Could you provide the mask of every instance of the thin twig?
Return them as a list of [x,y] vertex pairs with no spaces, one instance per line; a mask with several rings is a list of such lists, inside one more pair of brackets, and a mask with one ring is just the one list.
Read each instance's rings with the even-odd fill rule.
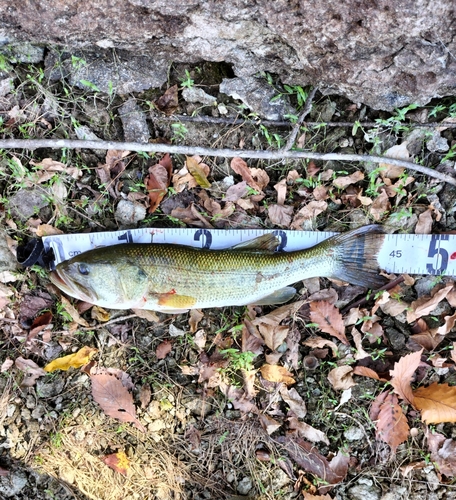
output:
[[[294,123],[288,120],[280,121],[281,120],[246,119],[230,117],[215,117],[203,115],[194,115],[196,116],[174,114],[170,116],[160,116],[157,121],[185,122],[209,124],[236,125],[250,125],[257,126],[260,124],[273,127],[288,128],[292,127]],[[388,126],[377,122],[336,121],[324,122],[305,121],[307,127],[336,127],[351,128],[357,124],[363,128],[388,128]],[[413,122],[409,122],[405,125],[409,128],[418,128],[422,127],[433,128],[441,127],[452,128],[456,128],[456,123],[444,122],[427,122],[423,123]]]
[[314,97],[318,89],[317,87],[314,87],[308,96],[304,107],[297,121],[293,126],[293,128],[285,146],[282,148],[282,152],[291,150],[296,140],[297,135],[303,122],[305,118],[309,113],[311,109]]
[[298,159],[311,159],[323,161],[333,160],[338,161],[385,163],[415,171],[450,184],[456,186],[456,179],[451,176],[417,164],[412,162],[379,156],[336,153],[319,153],[307,151],[295,151],[243,150],[225,148],[221,149],[195,146],[179,146],[173,145],[129,142],[59,139],[2,139],[0,143],[0,149],[25,149],[32,150],[40,148],[62,149],[60,148],[75,149],[116,150],[193,155],[229,158],[236,157],[269,160]]

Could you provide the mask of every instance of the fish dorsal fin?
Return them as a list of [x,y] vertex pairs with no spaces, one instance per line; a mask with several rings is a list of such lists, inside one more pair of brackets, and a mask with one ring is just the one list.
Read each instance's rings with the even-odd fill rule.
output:
[[261,299],[252,303],[255,305],[270,305],[281,304],[286,302],[293,298],[296,293],[296,289],[292,287],[284,287]]
[[268,233],[259,237],[235,245],[230,249],[235,250],[247,250],[245,249],[254,250],[261,250],[273,252],[276,251],[280,243],[280,239],[272,233]]

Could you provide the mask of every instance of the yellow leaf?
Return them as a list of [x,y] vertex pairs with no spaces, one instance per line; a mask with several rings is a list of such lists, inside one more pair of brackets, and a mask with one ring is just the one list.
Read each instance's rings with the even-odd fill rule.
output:
[[417,409],[421,411],[422,419],[426,424],[435,424],[447,422],[456,422],[456,386],[450,386],[447,384],[438,384],[434,383],[427,387],[422,387],[413,392],[414,398],[413,404]]
[[295,380],[292,378],[292,374],[282,366],[265,364],[260,368],[261,375],[265,379],[272,382],[282,382],[288,385],[294,384]]
[[66,371],[71,367],[78,368],[88,363],[95,353],[98,352],[98,349],[85,346],[75,353],[55,359],[44,367],[45,372],[52,372],[57,370],[61,370]]
[[211,184],[208,180],[202,166],[203,165],[207,167],[207,165],[202,164],[200,165],[197,160],[193,157],[188,157],[187,155],[186,160],[186,166],[188,170],[192,175],[200,186],[204,188],[210,188]]

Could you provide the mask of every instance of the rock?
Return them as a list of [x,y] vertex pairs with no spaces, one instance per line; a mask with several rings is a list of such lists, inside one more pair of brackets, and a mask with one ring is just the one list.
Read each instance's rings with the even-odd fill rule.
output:
[[285,114],[296,114],[296,112],[283,96],[271,102],[273,98],[278,96],[277,91],[263,79],[251,77],[242,78],[224,79],[220,85],[220,92],[224,93],[235,99],[241,100],[252,112],[257,114],[261,118],[268,120],[283,120]]
[[130,97],[119,109],[119,115],[122,122],[124,134],[124,141],[147,143],[150,137],[149,129],[146,121],[146,117],[144,113],[137,104],[136,99]]
[[427,141],[426,144],[427,149],[432,152],[436,152],[441,153],[445,152],[449,150],[449,147],[448,140],[442,137],[441,137],[439,132],[435,131],[433,134],[432,138]]
[[49,201],[45,198],[46,192],[43,188],[32,188],[30,189],[21,189],[9,199],[9,205],[13,217],[18,217],[20,220],[25,221],[39,212],[39,210],[49,205]]
[[131,92],[140,92],[152,88],[160,87],[167,79],[168,60],[160,56],[159,50],[149,57],[130,53],[120,50],[115,52],[101,49],[86,51],[76,51],[72,54],[66,53],[61,55],[51,51],[45,59],[46,75],[52,80],[58,80],[64,77],[68,78],[69,84],[85,90],[94,90],[110,94],[127,94]]
[[9,61],[13,63],[31,63],[35,64],[39,63],[43,60],[44,56],[44,47],[36,46],[26,42],[24,43],[10,44],[0,49],[0,54],[6,56]]
[[1,229],[0,234],[0,281],[3,282],[9,281],[9,277],[14,278],[12,272],[16,270],[17,266],[17,262],[9,248],[6,239],[7,233]]
[[408,214],[392,213],[386,220],[383,225],[384,232],[390,234],[399,231],[402,233],[412,233],[418,221],[418,217],[415,213],[411,215]]
[[374,486],[373,481],[367,478],[361,478],[356,485],[352,487],[348,490],[351,496],[349,497],[353,500],[379,500],[380,498],[381,491],[378,487]]
[[143,220],[146,216],[146,210],[145,206],[139,203],[130,201],[130,200],[121,199],[118,204],[116,208],[115,217],[117,221],[123,228],[128,227],[134,227],[139,221]]
[[194,415],[200,417],[205,417],[214,411],[210,402],[201,398],[197,397],[189,400],[183,406],[188,409]]
[[62,392],[65,382],[62,378],[57,378],[50,380],[46,378],[37,381],[36,390],[38,396],[44,399],[56,396]]
[[74,130],[76,135],[79,140],[85,140],[99,141],[103,140],[99,138],[88,126],[83,125],[79,125],[74,127]]
[[27,485],[27,477],[25,473],[21,471],[12,472],[6,476],[0,476],[0,496],[4,496],[1,498],[9,498],[14,496],[20,493],[23,488]]
[[182,96],[186,102],[193,103],[200,103],[208,106],[212,106],[216,104],[217,100],[216,98],[206,93],[203,89],[196,87],[191,87],[189,88],[185,87],[182,92]]
[[392,348],[396,351],[396,350],[400,350],[404,348],[406,343],[406,339],[405,335],[401,333],[397,330],[393,328],[386,328],[385,332],[387,336]]
[[237,488],[237,492],[241,495],[248,495],[253,486],[252,481],[249,477],[246,476],[238,483]]
[[14,79],[9,77],[8,77],[1,80],[0,81],[0,97],[4,97],[8,94],[13,90],[14,90]]
[[283,75],[283,83],[295,85],[318,85],[322,93],[343,95],[355,102],[362,102],[377,109],[391,110],[412,103],[424,105],[432,98],[456,94],[454,79],[456,68],[456,27],[453,21],[454,0],[405,0],[400,9],[395,8],[394,3],[342,2],[304,0],[290,4],[288,0],[245,2],[231,2],[228,9],[224,2],[162,0],[140,0],[103,2],[88,0],[77,7],[64,0],[45,0],[36,3],[0,0],[0,8],[3,13],[1,38],[5,41],[20,41],[56,44],[64,40],[67,47],[90,47],[93,55],[85,57],[87,64],[76,71],[70,59],[65,68],[54,67],[53,72],[70,72],[73,84],[83,87],[79,80],[89,80],[104,92],[112,90],[122,93],[158,86],[165,82],[169,62],[190,64],[205,61],[223,61],[231,65],[236,76],[247,77],[263,72]]
[[347,441],[357,441],[363,439],[365,436],[363,431],[360,427],[354,426],[352,426],[345,430],[343,434]]

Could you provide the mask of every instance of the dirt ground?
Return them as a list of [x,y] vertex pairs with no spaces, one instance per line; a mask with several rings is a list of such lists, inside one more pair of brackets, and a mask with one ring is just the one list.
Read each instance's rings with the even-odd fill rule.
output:
[[[251,160],[241,163],[220,157],[197,158],[197,172],[184,155],[174,155],[161,197],[151,179],[167,160],[161,155],[132,152],[111,154],[99,149],[35,150],[0,150],[1,281],[0,286],[0,498],[24,499],[277,499],[320,498],[378,500],[456,498],[454,428],[455,330],[453,277],[442,275],[387,276],[393,286],[381,295],[334,280],[312,278],[296,284],[297,296],[284,306],[226,307],[171,315],[98,308],[67,297],[49,282],[48,271],[36,265],[26,268],[15,265],[17,247],[38,236],[146,228],[282,229],[344,231],[372,223],[381,224],[387,233],[455,233],[456,187],[424,175],[364,161]],[[280,85],[280,77],[262,74],[265,89],[272,89],[283,114],[273,121],[262,118],[265,103],[247,105],[218,91],[223,78],[233,76],[225,65],[203,64],[197,67],[171,67],[167,87],[123,96],[100,92],[95,84],[71,85],[67,78],[54,79],[44,65],[19,63],[0,57],[0,138],[91,138],[153,142],[223,148],[276,150],[283,147],[310,90]],[[456,152],[456,100],[451,98],[435,100],[422,109],[413,106],[390,113],[373,110],[338,96],[323,97],[317,93],[310,115],[298,132],[297,147],[312,151],[397,156],[454,175]],[[413,388],[448,384],[450,417],[439,422],[432,416],[424,423],[419,404],[403,396],[411,382]],[[99,374],[119,382],[119,405],[131,404],[134,418],[106,408],[92,392]],[[90,367],[42,372],[51,361],[86,347],[94,348]],[[401,426],[382,428],[381,394],[400,415]],[[409,375],[398,375],[398,363],[417,362]],[[78,55],[72,66],[83,65]]]

